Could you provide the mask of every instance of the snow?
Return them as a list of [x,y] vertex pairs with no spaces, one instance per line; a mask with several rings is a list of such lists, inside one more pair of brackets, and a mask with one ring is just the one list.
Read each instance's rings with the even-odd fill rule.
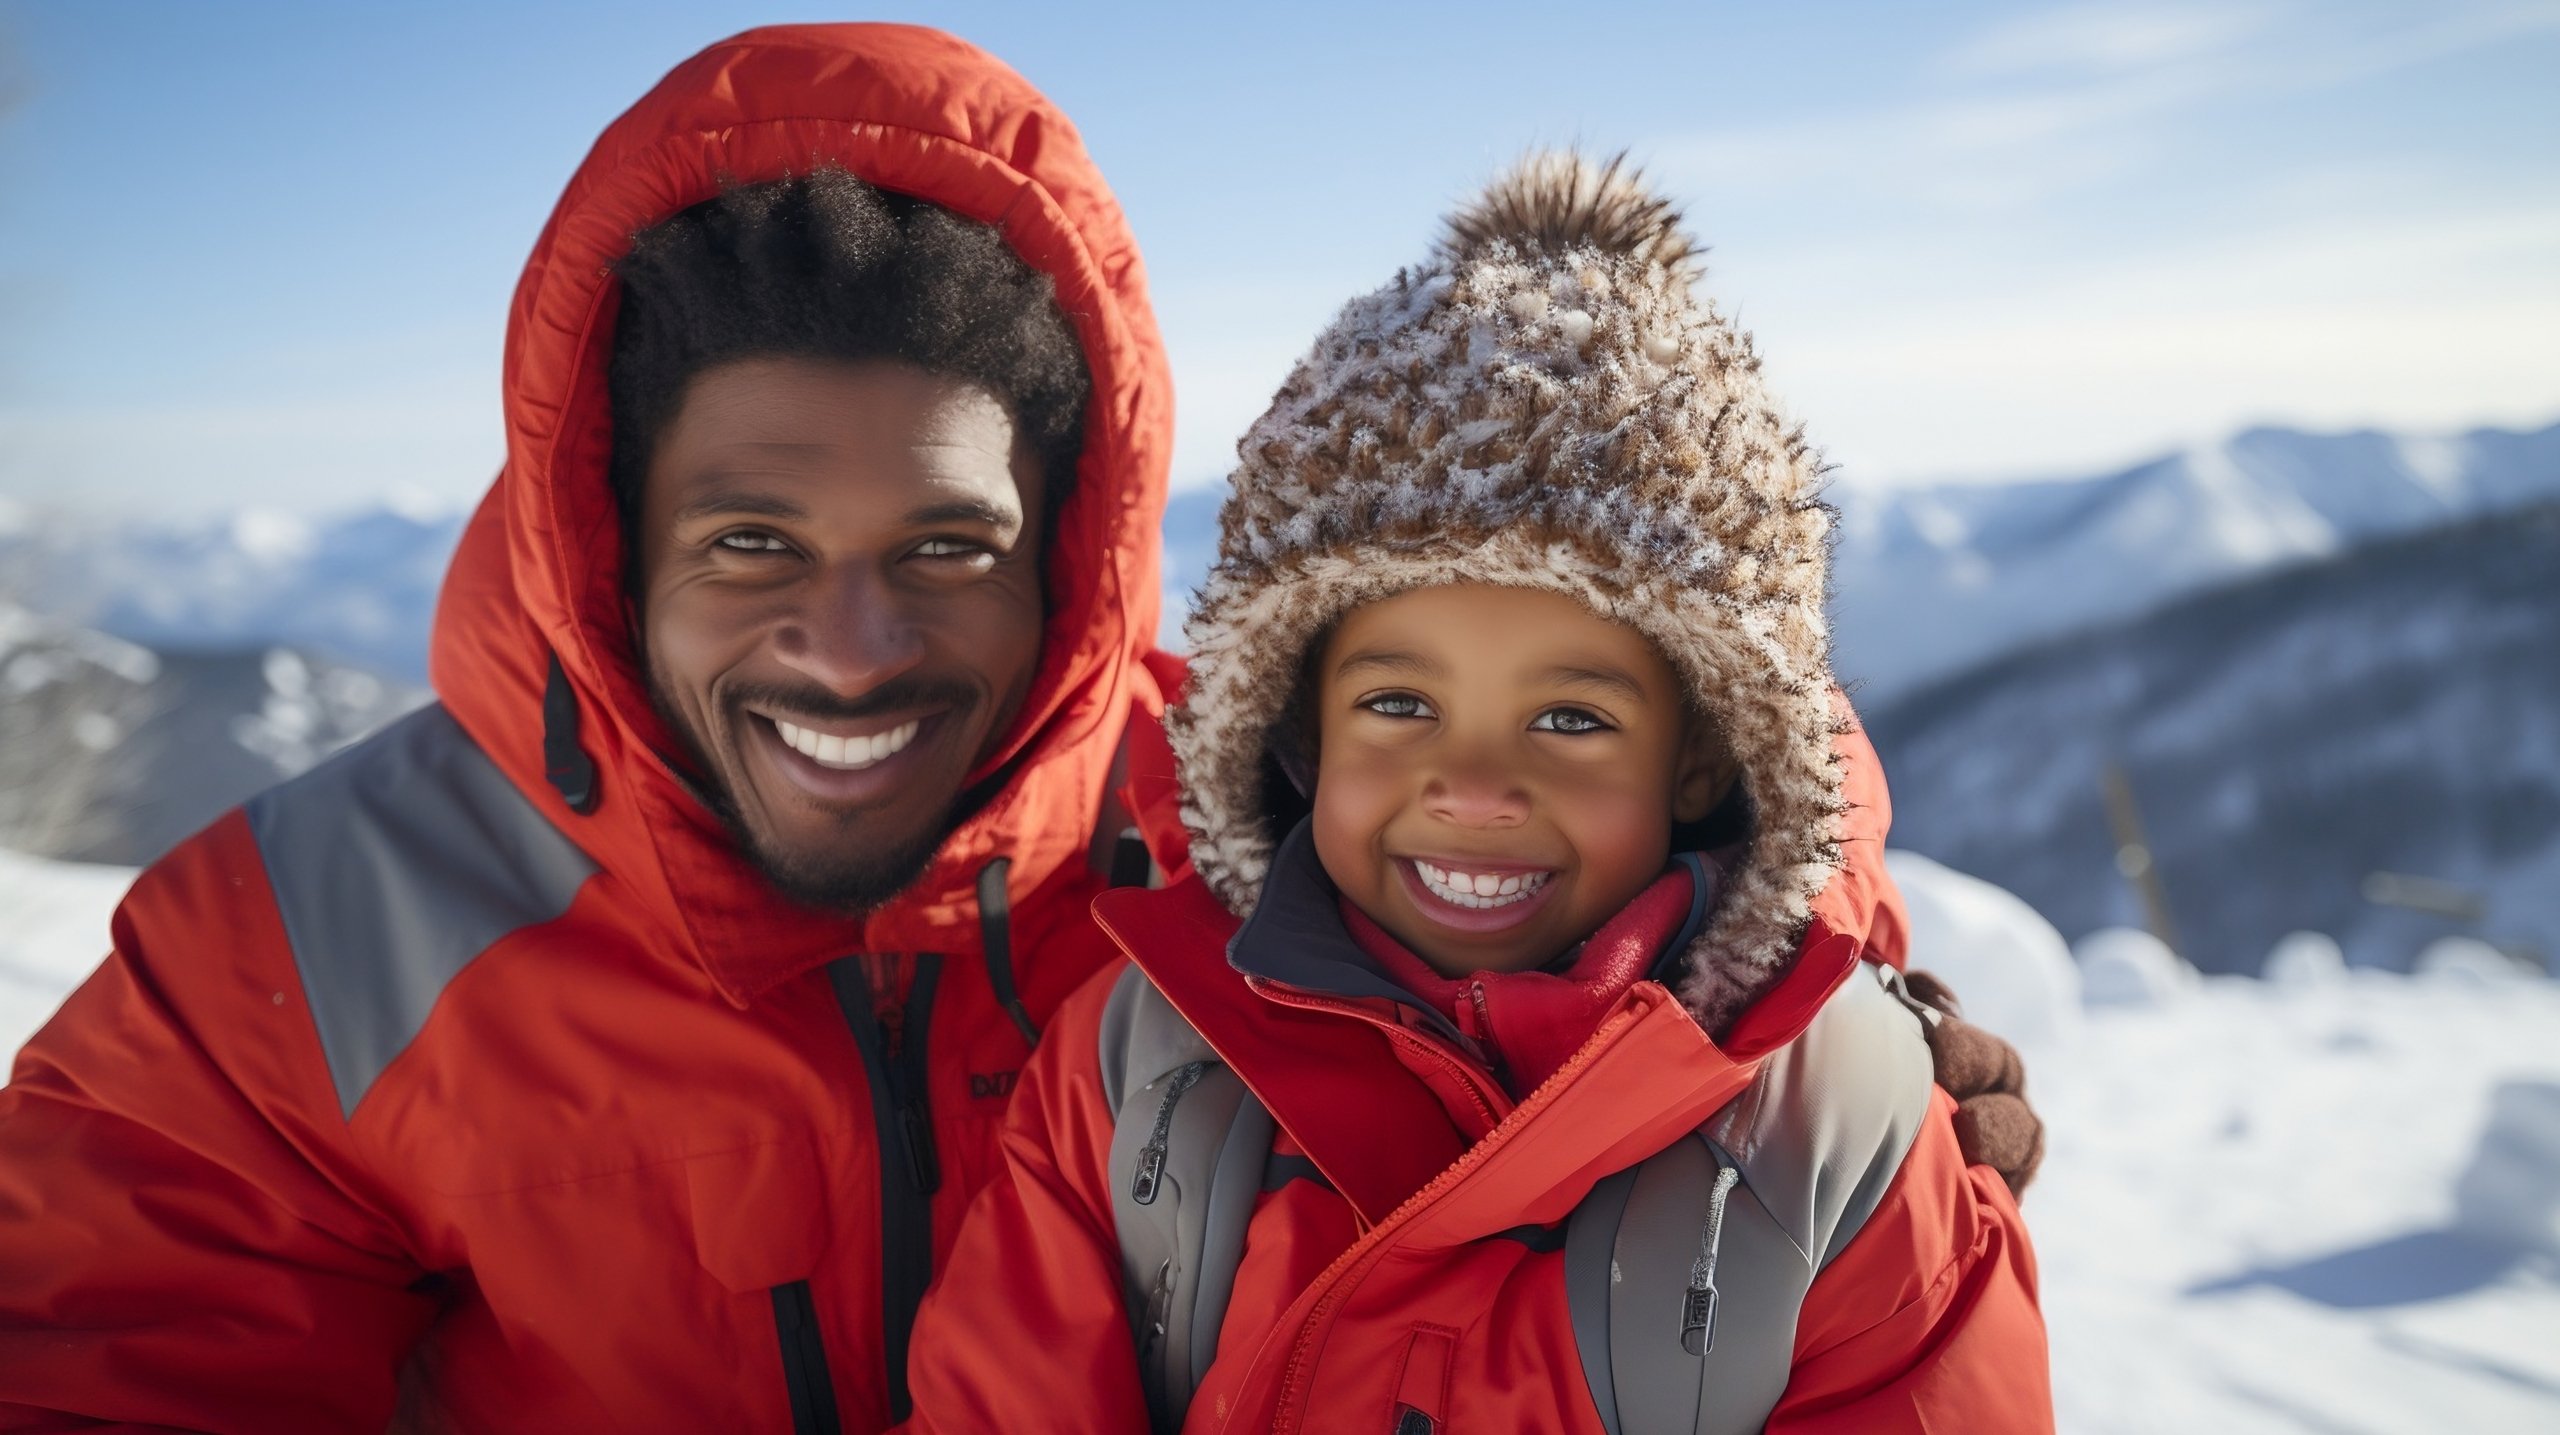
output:
[[2433,940],[2418,955],[2413,969],[2417,975],[2433,980],[2474,985],[2496,986],[2532,978],[2533,974],[2494,945],[2470,936],[2450,935]]
[[2491,1096],[2489,1120],[2472,1164],[2454,1190],[2458,1226],[2482,1244],[2560,1255],[2560,1084],[2544,1081],[2516,1081],[2500,1085]]
[[2171,1004],[2187,996],[2196,984],[2196,972],[2154,935],[2131,928],[2102,928],[2083,936],[2073,950],[2081,978],[2084,999],[2090,1007],[2113,1006],[2145,1007]]
[[2517,1240],[2483,1238],[2513,1217],[2553,1211],[2551,1098],[2508,1098],[2505,1090],[2560,1081],[2560,984],[2520,982],[2498,989],[2359,970],[2331,987],[2278,987],[2239,977],[2205,978],[2187,999],[2167,1006],[2095,1008],[2070,1052],[2031,1067],[2029,1094],[2048,1126],[2048,1162],[2021,1205],[2037,1245],[2063,1430],[2263,1432],[2546,1431],[2560,1428],[2560,1261]]
[[1885,861],[1911,918],[1910,968],[1929,972],[1944,980],[1959,1000],[1968,1019],[2036,1055],[2056,1048],[2080,1029],[2081,979],[2062,936],[2016,895],[1915,853],[1889,849]]
[[12,1061],[19,1046],[45,1022],[66,993],[99,964],[110,946],[109,918],[134,876],[130,869],[46,861],[0,850],[0,1062]]
[[[2059,1028],[2029,1051],[2029,1093],[2048,1128],[2048,1160],[2021,1207],[2036,1241],[2062,1430],[2093,1435],[2162,1431],[2263,1432],[2543,1431],[2560,1429],[2560,983],[2517,977],[2491,984],[2354,970],[2307,983],[2187,977],[2178,1001],[2058,1012],[2051,999],[2068,974],[2056,935],[2006,893],[1905,853],[1887,859],[1912,915],[1915,963],[1944,974],[1978,1020],[2024,1035],[2040,1020]],[[0,1056],[10,1053],[105,950],[107,916],[132,874],[0,854]]]
[[2264,962],[2261,974],[2266,981],[2280,986],[2297,987],[2329,985],[2346,980],[2347,967],[2342,947],[2334,938],[2323,933],[2298,931],[2287,935],[2274,944]]

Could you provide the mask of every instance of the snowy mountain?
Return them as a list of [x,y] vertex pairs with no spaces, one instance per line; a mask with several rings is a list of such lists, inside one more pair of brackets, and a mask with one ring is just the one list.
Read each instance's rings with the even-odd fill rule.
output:
[[[2074,939],[2096,928],[2144,924],[2134,887],[2118,875],[2103,784],[2110,764],[2125,773],[2186,955],[2208,971],[2253,973],[2276,938],[2297,928],[2331,933],[2357,963],[2404,968],[2430,939],[2461,931],[2546,957],[2560,956],[2560,502],[2377,544],[2196,595],[2143,618],[2022,650],[1883,703],[1861,704],[1894,789],[1894,842],[2015,891]],[[2406,905],[2413,893],[2436,905],[2478,903],[2476,923]]]
[[[2361,543],[2560,496],[2560,424],[2529,433],[2487,428],[2442,438],[2261,428],[2109,475],[2042,482],[1903,488],[1840,485],[1841,535],[1834,580],[1839,672],[1875,702],[2024,643],[2136,615],[2180,596],[2280,564],[2340,553]],[[191,524],[109,523],[0,507],[0,597],[160,650],[292,645],[412,683],[422,682],[434,598],[463,516],[397,504],[316,519],[255,511]],[[1176,641],[1184,605],[1214,556],[1220,486],[1173,494],[1165,520],[1165,641]]]
[[1831,495],[1842,516],[1834,569],[1835,669],[1874,702],[2029,642],[2139,615],[2173,599],[2279,565],[2335,555],[2377,540],[2560,497],[2560,423],[2530,433],[2486,428],[2451,437],[2414,438],[2367,431],[2329,435],[2266,427],[2105,476],[2023,484],[1890,488],[1844,484]]
[[291,646],[409,683],[423,683],[435,595],[460,532],[462,515],[403,505],[374,507],[319,519],[257,510],[186,524],[114,523],[0,506],[0,595],[55,617],[163,651]]
[[300,650],[285,647],[164,653],[0,603],[0,849],[92,862],[145,864],[228,808],[425,700],[424,691]]

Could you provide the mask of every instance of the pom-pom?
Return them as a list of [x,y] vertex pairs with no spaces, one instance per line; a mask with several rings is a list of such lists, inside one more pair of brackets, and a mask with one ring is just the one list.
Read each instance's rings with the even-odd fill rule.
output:
[[1440,247],[1445,257],[1461,260],[1496,244],[1553,255],[1587,247],[1680,271],[1690,269],[1695,250],[1673,202],[1648,188],[1622,153],[1597,164],[1573,151],[1535,152],[1489,186],[1482,196],[1450,217]]

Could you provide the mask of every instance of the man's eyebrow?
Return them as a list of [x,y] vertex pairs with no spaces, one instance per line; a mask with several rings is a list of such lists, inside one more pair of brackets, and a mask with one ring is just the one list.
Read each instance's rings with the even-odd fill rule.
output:
[[991,528],[1002,529],[1020,524],[1023,515],[1017,510],[1008,510],[985,500],[969,499],[929,505],[908,511],[905,522],[911,527],[924,527],[951,523],[980,524]]
[[1355,652],[1338,663],[1335,670],[1337,676],[1346,676],[1360,670],[1374,670],[1384,673],[1423,677],[1439,677],[1443,671],[1439,665],[1418,654],[1402,650],[1365,649]]
[[1614,667],[1598,666],[1559,665],[1548,669],[1544,675],[1548,681],[1562,685],[1603,689],[1638,703],[1650,702],[1652,696],[1634,676]]
[[684,522],[716,515],[744,515],[768,517],[784,521],[797,521],[807,519],[807,510],[792,500],[772,493],[726,488],[715,488],[682,506],[673,517],[675,522]]

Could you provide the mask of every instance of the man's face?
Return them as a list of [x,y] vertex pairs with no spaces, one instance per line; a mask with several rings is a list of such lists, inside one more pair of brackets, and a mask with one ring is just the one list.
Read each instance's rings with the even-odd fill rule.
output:
[[633,540],[642,646],[654,699],[695,751],[713,803],[760,867],[787,895],[815,907],[864,908],[885,901],[917,876],[945,834],[967,772],[1007,732],[1037,668],[1042,632],[1040,471],[1004,405],[982,388],[899,363],[763,358],[729,362],[697,374],[651,456]]

